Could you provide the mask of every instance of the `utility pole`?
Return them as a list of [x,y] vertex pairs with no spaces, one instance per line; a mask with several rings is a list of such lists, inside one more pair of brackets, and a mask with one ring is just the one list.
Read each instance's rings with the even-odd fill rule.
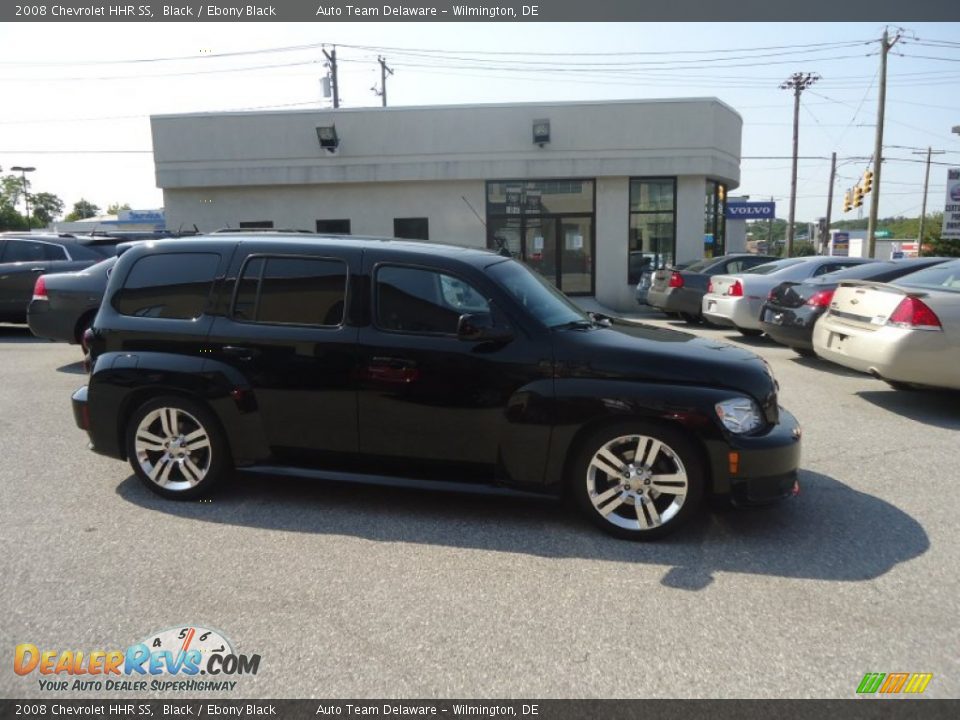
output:
[[[768,226],[768,246],[767,253],[769,254],[773,252],[774,244],[774,215],[771,215]],[[772,203],[774,203],[774,198],[775,197],[771,196],[770,201]]]
[[878,109],[875,139],[874,160],[873,190],[871,195],[870,210],[868,221],[868,258],[875,258],[876,242],[875,235],[879,203],[882,160],[882,149],[884,122],[887,69],[887,57],[889,51],[901,37],[899,30],[891,41],[886,27],[881,40],[881,63],[879,84]]
[[333,108],[339,108],[339,99],[338,72],[336,54],[336,47],[333,46],[332,51],[328,52],[325,48],[321,49],[327,60],[327,66],[329,67],[332,87],[333,99]]
[[821,246],[820,250],[821,254],[825,254],[829,244],[831,216],[836,169],[836,151],[832,152],[830,176],[827,203],[825,222],[825,230],[824,235],[821,239]]
[[374,93],[381,97],[383,107],[387,107],[387,86],[386,88],[387,75],[393,75],[394,71],[387,66],[385,58],[378,56],[378,62],[381,68],[381,83],[379,92],[374,86]]
[[791,189],[785,253],[785,257],[791,257],[793,250],[797,176],[799,119],[800,97],[802,91],[808,88],[821,78],[816,73],[795,73],[780,85],[780,89],[792,89],[794,94],[793,139]]
[[[928,191],[929,177],[931,162],[931,154],[944,154],[945,151],[932,151],[932,148],[928,146],[926,153],[925,176],[923,196],[922,209],[919,223],[918,242],[917,253],[919,258],[921,256],[924,233]],[[923,151],[915,151],[911,154],[924,154]]]

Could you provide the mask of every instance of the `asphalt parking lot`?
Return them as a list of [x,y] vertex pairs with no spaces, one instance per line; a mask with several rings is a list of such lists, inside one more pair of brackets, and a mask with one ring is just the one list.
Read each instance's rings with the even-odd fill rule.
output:
[[608,538],[553,502],[464,496],[269,478],[239,478],[210,502],[180,503],[161,500],[142,487],[125,464],[92,454],[71,416],[68,396],[84,381],[78,348],[33,339],[26,330],[0,325],[0,600],[1,696],[84,698],[83,692],[41,692],[36,677],[13,673],[12,648],[26,641],[48,649],[119,649],[164,628],[193,624],[220,629],[240,652],[261,654],[259,674],[240,678],[236,691],[214,697],[851,697],[865,672],[933,672],[926,696],[960,696],[960,628],[956,622],[960,584],[960,543],[956,543],[960,494],[960,394],[944,392],[897,392],[878,381],[724,329],[698,328],[696,332],[744,344],[770,360],[781,386],[781,401],[805,426],[801,496],[773,508],[708,513],[666,541],[637,545]]

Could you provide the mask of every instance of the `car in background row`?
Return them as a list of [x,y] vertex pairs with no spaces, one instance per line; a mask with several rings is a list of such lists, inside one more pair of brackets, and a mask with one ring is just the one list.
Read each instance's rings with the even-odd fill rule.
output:
[[846,367],[873,375],[900,390],[916,386],[960,389],[960,260],[950,260],[900,278],[895,284],[843,281],[835,292],[828,311],[815,325],[813,338],[814,350],[818,356]]
[[27,312],[27,322],[31,331],[36,336],[62,342],[82,344],[85,331],[90,327],[101,303],[109,275],[118,258],[113,257],[77,272],[45,274],[37,278]]
[[777,259],[773,256],[738,253],[700,260],[683,267],[673,267],[656,270],[646,297],[647,304],[669,314],[678,314],[689,323],[698,322],[701,318],[702,297],[706,294],[710,278],[718,274],[735,274]]
[[643,540],[662,536],[690,518],[706,495],[733,498],[743,503],[765,503],[795,494],[802,433],[795,419],[778,405],[778,386],[767,363],[747,350],[674,330],[615,320],[596,322],[527,266],[489,251],[429,243],[358,238],[218,236],[137,244],[117,259],[88,343],[94,368],[87,385],[73,395],[74,417],[98,453],[129,461],[138,478],[152,491],[171,500],[202,496],[233,470],[357,482],[485,491],[495,488],[569,497],[592,523],[618,537]]
[[115,247],[119,240],[111,237],[91,237],[85,238],[70,236],[7,233],[0,236],[0,322],[24,323],[36,280],[41,274],[81,270],[99,262],[115,253]]
[[868,263],[857,265],[800,282],[786,281],[773,288],[761,310],[760,325],[768,337],[781,344],[789,346],[802,355],[813,356],[813,328],[818,319],[827,311],[836,289],[842,280],[864,280],[878,282],[890,282],[906,275],[949,260],[945,258],[924,257]]
[[763,333],[759,318],[762,305],[773,288],[785,281],[801,281],[854,265],[877,261],[870,259],[850,257],[814,256],[782,259],[755,267],[735,275],[717,275],[712,278],[702,301],[702,314],[705,319],[717,325],[733,327],[745,336],[758,336]]

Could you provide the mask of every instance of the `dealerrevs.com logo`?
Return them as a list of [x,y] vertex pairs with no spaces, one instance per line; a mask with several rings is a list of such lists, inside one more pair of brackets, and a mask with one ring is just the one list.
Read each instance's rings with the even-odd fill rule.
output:
[[124,649],[103,650],[43,649],[31,643],[17,644],[14,656],[14,670],[17,675],[28,677],[35,676],[42,691],[209,691],[233,691],[238,682],[233,677],[258,674],[261,658],[259,654],[247,655],[234,652],[232,645],[221,632],[203,627],[189,625],[160,631]]

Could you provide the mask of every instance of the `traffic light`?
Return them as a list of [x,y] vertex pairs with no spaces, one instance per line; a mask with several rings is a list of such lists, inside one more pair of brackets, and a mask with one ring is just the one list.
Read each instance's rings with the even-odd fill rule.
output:
[[862,188],[858,185],[854,190],[854,207],[862,207],[863,197],[864,193]]
[[849,190],[845,192],[843,209],[844,213],[848,212],[852,209],[853,205],[852,195],[852,191]]
[[872,186],[873,172],[867,169],[864,174],[862,183],[863,187],[862,193],[864,194],[871,192]]

